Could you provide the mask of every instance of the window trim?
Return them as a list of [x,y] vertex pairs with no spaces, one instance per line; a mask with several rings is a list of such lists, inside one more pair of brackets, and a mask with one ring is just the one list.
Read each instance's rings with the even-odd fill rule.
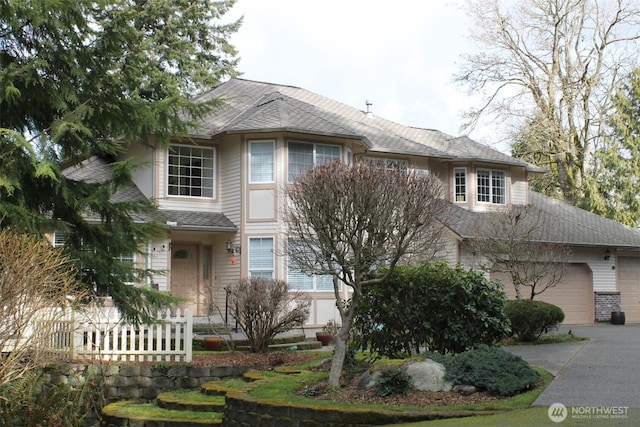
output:
[[[482,168],[478,168],[476,171],[476,192],[477,194],[476,199],[478,203],[494,205],[507,205],[507,174],[505,170]],[[481,194],[479,190],[480,185],[479,181],[480,177],[480,172],[488,172],[488,188],[489,190],[488,195],[489,201],[480,200]],[[501,187],[503,191],[501,195],[495,194],[495,189],[500,187],[494,186],[494,174],[501,174],[503,186]],[[501,196],[502,200],[501,202],[495,202],[496,196]]]
[[[170,144],[167,150],[166,160],[165,187],[166,196],[171,198],[196,199],[204,199],[213,200],[217,199],[217,147],[200,145],[174,144]],[[170,159],[172,155],[171,149],[175,147],[182,147],[191,149],[195,148],[210,151],[212,155],[211,157],[212,163],[212,174],[211,178],[212,182],[211,187],[211,196],[196,196],[190,195],[170,194],[170,167],[172,166],[170,163]],[[201,190],[209,187],[200,186]],[[189,184],[190,189],[195,188],[190,185]],[[175,175],[179,177],[181,175]],[[205,177],[199,177],[202,179]]]
[[[276,264],[275,255],[275,236],[252,236],[248,238],[247,273],[249,278],[254,277],[265,277],[263,276],[252,276],[252,271],[260,272],[264,272],[271,271],[271,279],[275,279]],[[271,239],[271,269],[252,269],[252,240],[259,240],[267,239]]]
[[[294,291],[309,292],[334,292],[333,281],[333,276],[328,274],[324,275],[319,275],[309,274],[305,273],[298,269],[295,269],[293,263],[287,254],[286,261],[287,265],[286,266],[287,282],[290,286],[290,290]],[[311,288],[302,288],[292,285],[291,272],[311,278]],[[319,281],[327,278],[331,278],[331,284],[330,288],[326,289],[318,289],[318,285]],[[340,291],[342,291],[342,285],[340,282],[338,285]]]
[[[454,203],[466,203],[468,199],[468,175],[466,167],[453,167],[453,199]],[[464,188],[464,192],[458,192],[458,171],[463,173],[464,182],[460,186]],[[462,196],[462,200],[458,200],[458,196]]]
[[[265,139],[267,140],[253,140],[249,141],[248,157],[249,167],[248,180],[249,184],[271,184],[275,183],[276,158],[275,149],[275,140]],[[254,181],[252,171],[253,171],[252,164],[252,153],[251,149],[253,145],[258,144],[265,144],[270,143],[272,150],[271,152],[273,157],[272,156],[271,180],[267,181]]]
[[343,161],[343,148],[340,144],[323,143],[317,142],[319,143],[296,140],[288,140],[286,152],[287,152],[287,182],[291,183],[295,182],[295,177],[293,180],[291,176],[290,165],[290,151],[291,143],[306,145],[311,145],[313,148],[313,163],[311,166],[311,168],[318,166],[317,159],[317,146],[337,147],[339,151],[338,156],[335,160]]

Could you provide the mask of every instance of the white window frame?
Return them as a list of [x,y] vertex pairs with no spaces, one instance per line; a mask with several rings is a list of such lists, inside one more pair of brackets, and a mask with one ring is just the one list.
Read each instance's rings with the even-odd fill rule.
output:
[[[166,178],[166,190],[167,196],[172,197],[216,199],[216,173],[217,151],[215,147],[210,147],[179,144],[171,144],[167,151]],[[194,166],[193,162],[187,165],[175,164],[171,164],[171,159],[176,156],[180,159],[196,159],[201,162],[201,166]],[[192,174],[182,176],[181,167],[191,170],[200,169],[203,173],[199,177]],[[200,185],[186,184],[181,183],[182,180],[193,180],[200,179]],[[182,188],[188,189],[189,194],[180,194]],[[193,156],[193,151],[201,151],[200,156]],[[205,160],[210,160],[211,167],[205,166]],[[190,150],[189,155],[186,153],[182,154],[182,150]],[[177,173],[172,173],[172,168],[178,168]],[[177,194],[172,194],[172,188],[177,189]],[[199,189],[200,195],[194,195],[195,191]],[[205,175],[204,171],[210,171],[210,176]],[[179,154],[172,153],[176,148],[179,152]],[[210,185],[205,185],[205,181],[210,181]],[[210,153],[210,156],[205,156],[206,152]],[[174,179],[177,183],[171,183]]]
[[[477,169],[476,173],[477,175],[477,202],[482,203],[504,205],[506,204],[507,194],[507,179],[506,172],[502,170],[482,169]],[[481,172],[489,175],[486,176],[487,184],[483,183],[482,187],[488,189],[488,193],[481,193],[480,175]],[[496,180],[500,180],[502,185],[497,187]],[[488,198],[488,200],[480,200],[483,199]],[[502,192],[498,192],[501,188]]]
[[[249,184],[270,183],[275,183],[275,142],[272,140],[255,140],[249,142]],[[256,161],[260,162],[260,167],[268,166],[268,162],[265,162],[264,154],[267,152],[262,152],[258,154],[254,154],[252,148],[260,146],[266,146],[267,144],[271,146],[271,155],[270,164],[271,168],[270,172],[270,178],[267,179],[263,178],[269,174],[269,172],[260,171],[258,176],[254,177],[254,173],[257,169],[253,162]]]
[[[248,254],[248,273],[249,277],[261,277],[274,279],[275,269],[275,255],[274,250],[275,240],[273,236],[255,236],[248,239],[248,245],[249,249]],[[258,241],[264,241],[266,240],[271,240],[270,259],[270,266],[265,267],[261,264],[256,264],[260,261],[253,259],[255,246]]]
[[[53,233],[52,243],[54,248],[60,248],[65,246],[66,242],[70,235],[68,231],[59,230],[55,230]],[[116,258],[122,262],[131,262],[135,266],[137,258],[137,253],[133,253],[128,255],[121,255]],[[89,248],[85,248],[83,244],[82,251],[88,251],[95,252],[95,249]],[[133,285],[135,283],[126,281],[125,283],[129,285]]]
[[[318,162],[318,156],[317,152],[318,147],[329,147],[338,149],[338,155],[332,160],[337,160],[342,161],[342,146],[334,144],[316,143],[305,142],[301,141],[292,140],[287,142],[287,170],[288,182],[295,182],[297,176],[305,172],[309,169],[328,162]],[[296,171],[294,177],[291,165],[291,158],[290,154],[291,144],[295,144],[312,146],[312,163],[309,168],[308,168],[303,171]]]
[[[315,292],[334,292],[333,281],[333,276],[329,275],[313,275],[307,274],[296,268],[295,267],[288,256],[287,259],[287,283],[292,291]],[[339,290],[341,290],[341,283],[339,283]],[[324,287],[320,288],[324,282]]]
[[[453,170],[453,199],[455,203],[467,203],[467,192],[468,182],[467,167],[455,167]],[[462,183],[457,182],[459,177],[463,179]],[[463,188],[465,191],[458,191],[459,187]]]

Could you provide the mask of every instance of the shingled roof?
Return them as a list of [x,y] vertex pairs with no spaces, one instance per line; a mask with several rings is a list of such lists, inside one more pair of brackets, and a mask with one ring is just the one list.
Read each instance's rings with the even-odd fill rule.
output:
[[196,133],[209,138],[234,133],[246,133],[272,131],[283,131],[350,138],[362,140],[370,152],[389,153],[431,157],[454,161],[474,161],[521,166],[532,172],[545,172],[543,169],[514,158],[466,137],[455,137],[436,130],[404,126],[377,116],[371,117],[365,112],[301,88],[233,78],[194,100],[202,102],[220,98],[223,103],[200,122],[200,126]]
[[[564,244],[570,246],[610,247],[636,250],[640,249],[640,231],[560,201],[530,190],[530,204],[541,212],[544,228],[540,229],[535,239],[541,242]],[[462,239],[467,240],[479,237],[478,230],[486,229],[492,216],[496,213],[478,212],[472,212],[452,204],[451,212],[452,216],[447,226]]]

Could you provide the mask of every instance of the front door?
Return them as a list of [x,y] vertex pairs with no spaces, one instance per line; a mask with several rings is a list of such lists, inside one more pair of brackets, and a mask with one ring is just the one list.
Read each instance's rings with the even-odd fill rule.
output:
[[199,286],[199,261],[198,246],[194,244],[174,244],[172,246],[171,275],[171,283],[172,295],[178,297],[188,300],[179,304],[180,309],[192,308],[194,315],[198,314]]
[[207,294],[211,292],[211,254],[212,256],[211,246],[202,246],[192,243],[172,243],[171,278],[171,284],[172,294],[177,297],[187,299],[178,305],[182,309],[191,308],[195,316],[207,316]]

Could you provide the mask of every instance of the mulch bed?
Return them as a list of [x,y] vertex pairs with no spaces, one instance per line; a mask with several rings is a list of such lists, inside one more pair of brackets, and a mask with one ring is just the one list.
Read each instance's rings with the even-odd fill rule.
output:
[[[315,399],[329,400],[334,402],[388,406],[414,406],[418,407],[437,406],[468,405],[472,404],[498,402],[505,399],[480,392],[467,396],[453,391],[447,392],[435,392],[415,390],[405,395],[377,396],[375,388],[368,390],[357,389],[358,375],[351,379],[345,379],[341,387],[337,389],[328,387],[326,381],[310,385],[297,393]],[[250,366],[260,370],[272,370],[279,366],[293,366],[317,358],[317,355],[296,351],[291,352],[274,352],[263,354],[240,352],[224,352],[193,356],[193,364],[200,366]],[[319,369],[329,369],[330,363],[325,363]]]

